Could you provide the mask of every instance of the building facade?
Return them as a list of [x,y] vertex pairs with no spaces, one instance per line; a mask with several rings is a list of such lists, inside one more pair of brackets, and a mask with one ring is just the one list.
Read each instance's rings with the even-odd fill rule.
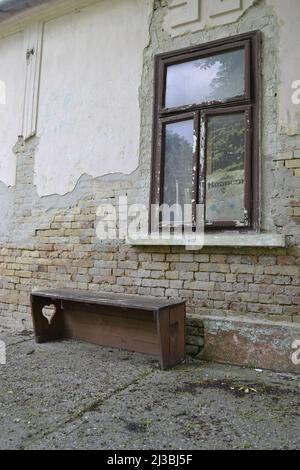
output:
[[[274,361],[284,370],[295,370],[299,365],[286,366],[286,359],[292,353],[294,340],[300,339],[299,327],[300,113],[300,76],[299,43],[300,5],[298,0],[209,0],[92,0],[34,2],[31,9],[22,8],[13,15],[2,10],[0,27],[0,326],[31,330],[29,294],[33,288],[64,287],[166,297],[179,297],[187,300],[187,352],[200,356],[206,346],[206,358],[261,365],[271,368]],[[201,120],[206,130],[203,157],[207,171],[203,176],[200,165],[195,169],[200,197],[201,174],[203,179],[207,219],[203,247],[152,243],[145,240],[99,239],[102,204],[118,206],[120,197],[126,196],[129,204],[148,204],[156,201],[156,188],[168,198],[193,198],[193,186],[186,182],[194,164],[185,163],[201,153]],[[157,155],[163,146],[165,167]],[[180,174],[188,190],[183,195]],[[159,75],[159,70],[169,70],[169,75]],[[165,180],[155,180],[164,170]],[[278,348],[284,351],[281,365]],[[192,81],[201,82],[201,91]],[[195,132],[197,141],[191,153]],[[168,136],[178,140],[170,144]]]

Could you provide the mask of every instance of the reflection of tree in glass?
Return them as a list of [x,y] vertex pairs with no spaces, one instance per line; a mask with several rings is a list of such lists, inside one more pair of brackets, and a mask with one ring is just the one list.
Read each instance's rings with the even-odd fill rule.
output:
[[210,86],[211,90],[210,94],[211,100],[218,99],[218,100],[228,98],[229,96],[234,97],[244,93],[244,50],[240,48],[240,50],[200,59],[194,62],[195,66],[201,70],[213,69],[217,67],[216,77],[212,79]]
[[190,197],[191,184],[192,162],[193,149],[191,143],[184,137],[170,130],[166,130],[165,149],[164,181],[164,202],[171,205],[176,202],[176,187],[178,191],[177,194],[178,202],[182,204],[191,202],[190,200],[186,200]]
[[244,134],[245,130],[243,113],[238,113],[238,114],[214,116],[208,120],[208,140],[207,144],[208,152],[208,173],[214,172],[218,170],[225,169],[228,171],[243,170],[244,166]]

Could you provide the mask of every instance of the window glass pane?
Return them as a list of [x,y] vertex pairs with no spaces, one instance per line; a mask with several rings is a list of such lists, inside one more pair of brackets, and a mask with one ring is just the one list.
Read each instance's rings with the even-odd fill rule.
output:
[[178,122],[165,125],[165,148],[164,171],[163,198],[163,202],[171,206],[176,203],[180,205],[183,212],[185,204],[191,204],[192,192],[192,178],[193,156],[194,122],[192,119]]
[[206,172],[206,221],[243,221],[244,217],[244,154],[245,132],[245,117],[244,113],[235,113],[208,117],[207,130],[207,149]]
[[244,95],[245,91],[244,80],[244,49],[240,49],[234,51],[218,54],[210,57],[193,60],[178,64],[172,65],[167,68],[166,88],[165,107],[168,108],[190,105],[204,102],[227,99],[237,96]]

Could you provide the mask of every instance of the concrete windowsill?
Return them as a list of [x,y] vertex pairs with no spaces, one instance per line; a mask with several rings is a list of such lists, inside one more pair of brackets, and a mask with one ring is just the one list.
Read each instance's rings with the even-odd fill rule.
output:
[[176,238],[170,239],[151,239],[150,237],[140,238],[127,238],[126,243],[133,246],[184,246],[189,250],[200,250],[205,247],[209,246],[236,247],[261,247],[278,248],[286,246],[285,235],[273,233],[269,233],[251,234],[247,233],[243,234],[232,233],[207,234],[204,235],[204,241],[203,245],[195,245],[195,242],[185,238],[177,239]]

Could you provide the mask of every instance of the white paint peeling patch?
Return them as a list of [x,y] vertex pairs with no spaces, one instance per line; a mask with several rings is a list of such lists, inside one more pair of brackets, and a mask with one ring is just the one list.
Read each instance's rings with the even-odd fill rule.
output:
[[22,109],[24,94],[25,72],[25,55],[23,55],[23,35],[20,33],[0,40],[0,181],[9,186],[14,186],[16,179],[16,157],[13,151],[19,132],[22,115]]
[[143,60],[143,51],[149,40],[149,30],[148,23],[153,0],[146,0],[142,2],[138,0],[115,0],[112,5],[111,0],[105,0],[76,13],[67,15],[44,24],[43,52],[37,134],[40,140],[35,159],[35,173],[34,180],[39,196],[54,194],[62,195],[73,190],[81,175],[86,174],[96,177],[114,173],[130,174],[137,168],[139,159],[140,112],[139,103],[139,88],[142,74]]
[[280,81],[279,86],[279,132],[288,135],[300,135],[300,104],[293,102],[293,95],[294,91],[291,85],[296,81],[300,80],[299,40],[300,8],[300,4],[299,0],[267,0],[267,6],[274,8],[277,18],[279,29],[278,47],[279,51],[279,77]]

